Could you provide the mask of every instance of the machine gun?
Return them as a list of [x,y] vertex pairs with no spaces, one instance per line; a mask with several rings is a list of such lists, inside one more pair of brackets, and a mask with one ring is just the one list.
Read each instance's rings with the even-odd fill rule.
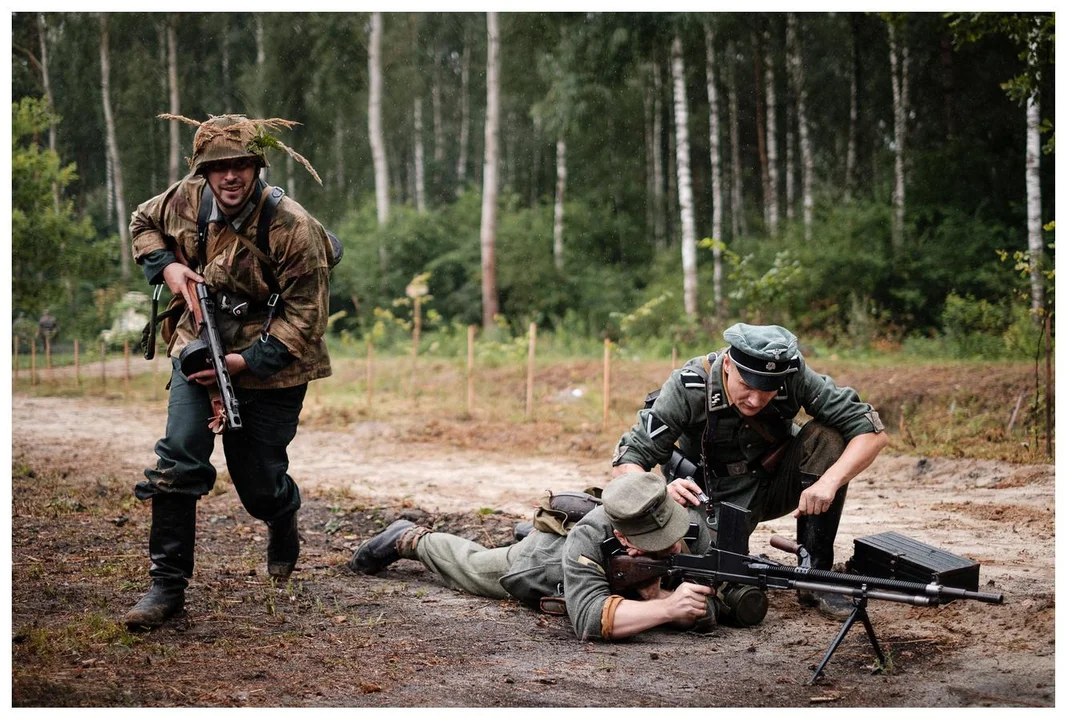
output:
[[195,287],[195,293],[198,303],[192,310],[199,332],[199,338],[185,346],[178,357],[182,372],[186,375],[211,367],[215,372],[219,393],[219,399],[213,398],[213,409],[218,410],[217,405],[220,401],[223,425],[217,431],[242,429],[239,405],[225,361],[226,350],[221,340],[215,317],[216,304],[214,299],[204,283],[193,283]]
[[755,587],[761,590],[801,590],[841,594],[852,598],[854,609],[840,629],[809,682],[814,683],[850,629],[858,620],[862,623],[881,666],[886,666],[886,658],[879,644],[866,609],[868,599],[884,600],[920,606],[935,606],[960,599],[999,604],[1004,601],[1003,594],[977,592],[932,581],[928,583],[812,569],[808,550],[792,541],[776,536],[771,539],[771,546],[798,555],[799,566],[780,564],[766,557],[749,555],[746,519],[750,511],[730,503],[721,503],[719,507],[718,547],[713,547],[704,555],[681,553],[661,559],[629,555],[615,550],[609,560],[609,582],[613,593],[647,584],[655,580],[698,583],[715,587],[723,583]]

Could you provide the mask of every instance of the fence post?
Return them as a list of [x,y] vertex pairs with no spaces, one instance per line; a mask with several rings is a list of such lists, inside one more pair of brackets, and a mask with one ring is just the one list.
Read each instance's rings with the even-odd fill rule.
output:
[[527,419],[533,419],[533,399],[534,367],[536,336],[536,323],[531,322],[529,328],[528,353],[527,385],[526,390],[526,415]]
[[76,384],[80,388],[80,374],[79,351],[79,341],[76,337],[74,340],[74,365]]
[[366,380],[367,390],[367,402],[368,410],[372,409],[373,401],[373,341],[368,338],[367,345]]
[[467,382],[466,405],[467,414],[469,415],[473,412],[474,396],[474,355],[475,325],[468,325],[467,332]]
[[604,343],[603,378],[603,418],[602,425],[604,430],[608,430],[610,397],[610,369],[611,365],[610,358],[610,349],[611,343],[610,339],[605,338]]
[[14,379],[17,381],[19,373],[19,348],[20,340],[17,334],[14,338],[13,367],[14,371]]
[[101,339],[100,347],[101,369],[101,375],[102,391],[106,392],[106,342]]
[[36,341],[37,337],[35,334],[31,347],[31,361],[30,366],[31,386],[35,386],[37,384],[36,365]]
[[125,365],[124,374],[124,398],[128,398],[130,389],[130,362],[129,339],[124,340],[124,367]]

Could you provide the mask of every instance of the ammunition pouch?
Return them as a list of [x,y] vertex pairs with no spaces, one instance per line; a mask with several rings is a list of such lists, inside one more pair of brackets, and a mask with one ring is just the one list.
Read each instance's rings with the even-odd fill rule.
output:
[[533,525],[536,530],[566,536],[572,527],[589,512],[600,505],[600,488],[589,488],[583,492],[563,492],[555,494],[547,490],[547,497],[540,500],[533,516]]

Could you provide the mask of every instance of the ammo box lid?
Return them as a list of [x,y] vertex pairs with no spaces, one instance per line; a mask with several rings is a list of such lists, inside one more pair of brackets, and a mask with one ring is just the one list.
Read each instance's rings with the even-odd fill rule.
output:
[[854,540],[854,556],[850,564],[855,572],[872,576],[927,583],[931,582],[974,591],[978,591],[979,577],[979,564],[967,558],[962,557],[895,532],[886,532]]

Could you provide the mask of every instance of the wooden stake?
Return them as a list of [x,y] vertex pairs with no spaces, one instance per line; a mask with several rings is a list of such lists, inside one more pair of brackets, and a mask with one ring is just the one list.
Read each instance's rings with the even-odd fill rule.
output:
[[526,394],[526,415],[527,419],[533,419],[533,407],[534,391],[533,387],[534,379],[534,367],[536,336],[536,323],[531,322],[529,328],[527,381]]
[[35,386],[37,384],[36,367],[36,335],[32,344],[31,345],[31,361],[30,366],[31,386]]
[[74,366],[76,382],[76,386],[80,387],[80,374],[79,351],[79,341],[76,337],[74,340]]
[[474,398],[474,347],[476,326],[472,324],[467,327],[467,382],[466,409],[469,416],[473,412]]
[[102,340],[100,344],[101,372],[101,376],[102,390],[106,391],[106,342]]
[[128,397],[130,389],[130,359],[129,340],[124,340],[124,361],[125,365],[124,378],[124,396]]
[[1047,312],[1045,317],[1046,363],[1046,445],[1047,458],[1052,459],[1053,455],[1052,442],[1052,418],[1053,396],[1052,363],[1051,312]]
[[1026,394],[1026,391],[1022,391],[1018,394],[1015,405],[1006,428],[1006,434],[1010,436],[1013,431],[1022,402]]
[[602,423],[603,429],[608,430],[610,397],[610,364],[611,341],[605,337],[604,344],[603,377],[603,419]]
[[368,339],[367,346],[366,379],[367,393],[367,406],[369,411],[373,404],[373,342]]

